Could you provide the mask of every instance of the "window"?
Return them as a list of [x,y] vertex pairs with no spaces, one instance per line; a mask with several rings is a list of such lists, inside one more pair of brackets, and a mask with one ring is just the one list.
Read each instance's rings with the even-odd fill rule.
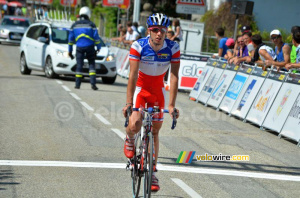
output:
[[8,18],[4,18],[1,24],[2,25],[18,26],[27,27],[29,26],[29,21],[24,19],[12,17]]
[[28,31],[26,37],[31,38],[36,40],[41,34],[42,31],[44,30],[45,26],[32,26]]

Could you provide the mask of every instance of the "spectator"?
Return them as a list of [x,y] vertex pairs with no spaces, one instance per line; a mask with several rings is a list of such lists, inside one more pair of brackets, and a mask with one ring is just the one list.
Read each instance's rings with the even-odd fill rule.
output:
[[286,71],[285,66],[287,64],[290,62],[290,56],[291,50],[290,46],[282,41],[282,38],[281,33],[279,30],[275,29],[270,33],[270,37],[272,41],[275,45],[275,51],[277,58],[277,60],[276,61],[272,60],[273,61],[266,60],[266,66],[270,66],[273,65],[277,67],[279,71],[280,67],[281,68],[285,71]]
[[238,48],[237,52],[236,53],[236,57],[233,58],[229,60],[229,63],[233,63],[234,61],[234,64],[238,64],[247,60],[246,56],[247,57],[249,56],[248,49],[243,39],[243,36],[238,36],[237,40]]
[[134,41],[137,40],[137,39],[139,36],[138,32],[133,30],[132,25],[133,27],[132,22],[128,21],[130,22],[127,22],[127,31],[125,39],[123,42],[125,43],[123,44],[130,44]]
[[141,37],[145,37],[146,35],[146,28],[143,26],[139,26],[138,28],[138,32],[139,32]]
[[22,14],[23,16],[27,16],[27,8],[25,6],[21,8]]
[[235,43],[234,39],[230,38],[228,38],[225,44],[228,48],[226,53],[224,57],[225,59],[230,60],[232,57],[233,59],[234,49]]
[[250,57],[253,57],[254,55],[254,49],[255,51],[253,44],[252,39],[251,41],[252,33],[250,31],[246,31],[241,35],[243,36],[243,40],[246,46],[247,46],[247,50]]
[[[174,36],[175,34],[173,30],[168,30],[167,34],[167,38],[171,40]],[[179,38],[175,38],[174,41],[175,42],[179,43],[180,42]]]
[[2,8],[4,11],[4,13],[5,15],[9,13],[7,13],[8,7],[5,3],[2,7]]
[[120,36],[119,37],[115,37],[111,39],[114,41],[116,41],[123,42],[125,38],[126,34],[126,28],[123,27],[120,32]]
[[[294,63],[289,63],[285,65],[285,68],[289,70],[289,69],[294,68],[295,68],[299,69],[300,67],[300,30],[295,30],[293,33],[292,40],[293,44],[296,48],[296,62]],[[299,71],[293,71],[293,73],[299,73]]]
[[228,48],[227,47],[225,44],[227,40],[227,37],[224,37],[225,30],[222,28],[220,27],[216,29],[215,34],[218,40],[219,40],[219,44],[218,55],[220,57],[224,57],[224,56],[226,53]]
[[[262,37],[258,34],[252,37],[253,44],[255,48],[255,52],[253,58],[251,58],[251,63],[252,62],[255,62],[261,65],[262,65],[264,70],[266,69],[266,66],[265,61],[267,60],[271,61],[276,60],[276,55],[273,49],[270,47],[266,45],[262,42]],[[249,62],[250,62],[250,61],[246,61]]]
[[22,16],[22,12],[21,8],[17,7],[14,14],[16,16]]
[[[295,63],[296,61],[296,48],[293,44],[290,55],[290,61],[291,63]],[[294,32],[300,31],[300,26],[293,26],[291,29],[291,36],[293,37]]]
[[175,39],[179,42],[183,40],[182,36],[183,36],[182,30],[180,26],[180,23],[178,19],[174,19],[172,23],[172,27],[175,34],[174,35],[170,40],[175,41]]
[[249,32],[251,33],[251,27],[247,25],[243,25],[245,26],[242,26],[241,31],[242,34]]
[[139,27],[138,22],[133,22],[132,27],[132,29],[140,34],[140,32],[138,30],[138,25]]

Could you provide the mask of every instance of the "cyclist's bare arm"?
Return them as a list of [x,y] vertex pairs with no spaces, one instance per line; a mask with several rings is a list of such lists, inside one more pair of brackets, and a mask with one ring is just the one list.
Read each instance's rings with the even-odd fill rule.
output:
[[126,118],[126,110],[128,106],[133,106],[133,97],[135,90],[136,84],[138,77],[139,65],[139,61],[131,60],[129,61],[130,65],[130,70],[128,82],[127,88],[127,92],[126,105],[123,109],[124,118],[125,116]]
[[[170,81],[170,92],[169,107],[168,105],[169,111],[169,113],[172,117],[173,110],[175,106],[175,103],[178,90],[178,74],[180,65],[179,61],[178,63],[171,63]],[[179,117],[179,114],[178,115]]]

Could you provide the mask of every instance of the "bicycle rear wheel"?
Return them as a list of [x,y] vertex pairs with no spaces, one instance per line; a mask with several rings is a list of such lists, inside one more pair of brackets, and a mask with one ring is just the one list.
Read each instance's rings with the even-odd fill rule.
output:
[[144,161],[144,198],[150,198],[151,196],[151,186],[152,182],[153,164],[153,136],[151,132],[149,132],[146,141],[146,146],[145,151],[146,149],[145,156],[146,154]]
[[136,198],[138,197],[140,189],[141,179],[142,176],[141,173],[140,161],[142,153],[141,148],[141,142],[140,133],[138,133],[135,140],[135,154],[133,159],[132,160],[133,168],[131,172],[132,181],[132,185],[133,197]]

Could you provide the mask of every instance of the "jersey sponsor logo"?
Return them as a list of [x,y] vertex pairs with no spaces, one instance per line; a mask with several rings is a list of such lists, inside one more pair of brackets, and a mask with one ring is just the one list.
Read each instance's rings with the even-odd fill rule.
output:
[[171,63],[167,62],[165,63],[157,63],[157,66],[167,66]]
[[156,55],[159,57],[157,58],[162,59],[168,59],[169,54],[161,53],[160,53]]
[[154,56],[142,56],[142,58],[140,59],[144,60],[148,61],[146,60],[150,61],[154,61]]

